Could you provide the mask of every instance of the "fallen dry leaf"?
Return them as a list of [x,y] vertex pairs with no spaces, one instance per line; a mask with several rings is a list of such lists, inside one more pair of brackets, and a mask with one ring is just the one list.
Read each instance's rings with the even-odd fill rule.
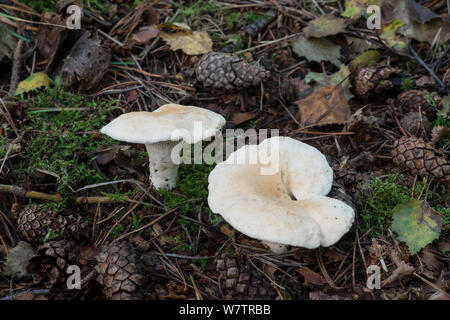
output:
[[141,28],[136,32],[131,35],[130,40],[135,42],[138,44],[144,44],[155,38],[159,35],[159,30],[156,26],[152,25],[150,26],[146,26]]
[[318,38],[325,37],[331,35],[335,35],[345,30],[347,24],[347,20],[342,18],[338,18],[331,14],[326,15],[318,17],[311,21],[309,23],[307,27],[302,30],[309,37],[313,37]]
[[50,79],[46,74],[41,72],[37,72],[32,74],[26,79],[20,82],[15,92],[15,95],[19,95],[42,87],[46,87],[50,85],[51,84],[51,80]]
[[352,114],[343,89],[341,85],[336,86],[334,85],[328,85],[317,89],[310,95],[304,99],[296,101],[298,108],[299,108],[295,118],[303,125],[316,125],[318,126],[332,124],[344,124]]
[[255,118],[256,116],[255,114],[251,113],[234,113],[231,118],[230,121],[237,125],[238,125],[247,121]]
[[296,271],[301,274],[302,277],[303,275],[304,280],[303,284],[304,286],[308,286],[312,285],[321,286],[327,284],[327,281],[319,274],[306,267],[301,266],[303,267],[299,267]]
[[341,55],[340,52],[341,47],[333,42],[327,39],[323,38],[308,38],[302,33],[297,40],[293,44],[293,51],[300,57],[305,57],[307,60],[319,62],[324,61],[328,61],[332,63],[337,66],[341,65],[339,59]]
[[163,40],[168,44],[173,51],[181,49],[185,53],[189,55],[195,55],[204,54],[208,53],[212,51],[212,41],[209,36],[207,32],[203,31],[191,31],[189,27],[182,24],[166,24],[161,25],[157,25],[160,31],[160,35]]

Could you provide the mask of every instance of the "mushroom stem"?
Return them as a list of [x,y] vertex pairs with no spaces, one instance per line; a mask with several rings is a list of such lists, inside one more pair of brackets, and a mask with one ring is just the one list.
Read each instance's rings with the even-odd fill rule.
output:
[[173,148],[180,142],[178,141],[164,141],[160,142],[151,144],[145,144],[148,153],[149,159],[150,175],[150,179],[156,189],[161,189],[170,190],[174,188],[176,184],[176,180],[179,166],[178,164],[174,164],[171,158],[171,152]]
[[272,252],[277,254],[281,254],[287,252],[287,246],[282,244],[269,241],[262,241],[263,244],[267,246],[270,250]]

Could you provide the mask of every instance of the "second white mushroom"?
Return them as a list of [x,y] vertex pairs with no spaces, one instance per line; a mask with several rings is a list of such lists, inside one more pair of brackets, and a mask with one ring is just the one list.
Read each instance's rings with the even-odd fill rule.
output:
[[[250,237],[264,241],[275,252],[280,252],[287,245],[311,248],[334,245],[349,230],[354,220],[354,210],[342,201],[326,197],[332,186],[333,173],[324,155],[313,147],[288,137],[274,137],[265,140],[258,145],[245,145],[230,155],[227,160],[217,165],[209,175],[209,193],[208,202],[212,211],[219,214],[236,229]],[[279,169],[269,174],[262,155],[270,159],[270,165]],[[259,154],[257,163],[252,164],[247,160]],[[271,152],[278,152],[275,157]]]

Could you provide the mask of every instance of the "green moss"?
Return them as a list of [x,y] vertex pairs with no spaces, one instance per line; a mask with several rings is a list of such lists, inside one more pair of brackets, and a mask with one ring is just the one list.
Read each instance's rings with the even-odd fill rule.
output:
[[244,15],[247,22],[247,24],[251,24],[255,22],[259,19],[264,18],[268,18],[269,16],[263,14],[252,12],[246,12],[245,15]]
[[8,139],[6,139],[6,137],[0,135],[0,159],[3,159],[6,155],[8,150],[9,144]]
[[[27,142],[23,144],[23,155],[16,169],[22,181],[30,179],[32,184],[42,183],[36,175],[36,169],[45,170],[58,177],[56,183],[56,192],[61,194],[63,198],[73,195],[73,190],[88,184],[103,182],[103,178],[97,173],[91,165],[93,158],[86,159],[86,154],[92,151],[101,149],[101,145],[113,143],[108,137],[97,134],[98,130],[108,122],[108,117],[113,101],[109,103],[98,103],[94,101],[85,99],[79,95],[74,95],[66,91],[61,87],[57,85],[42,91],[36,96],[28,100],[30,109],[39,108],[39,110],[28,111],[26,115],[28,120],[25,127],[27,131],[26,138]],[[54,108],[86,108],[86,110],[70,110],[55,111]]]
[[401,90],[404,91],[408,91],[414,89],[415,89],[415,84],[413,78],[414,77],[407,77],[402,80],[401,86]]
[[179,2],[171,1],[175,9],[181,10],[175,20],[177,22],[185,22],[189,24],[195,19],[203,15],[211,15],[212,17],[214,11],[220,7],[213,1],[200,1],[195,2],[189,6],[182,7]]
[[159,191],[163,197],[165,208],[168,211],[178,207],[178,210],[183,214],[187,214],[191,209],[191,208],[202,204],[207,200],[208,192],[208,176],[214,166],[203,164],[181,164],[179,170],[177,178],[177,186],[173,191],[161,190]]
[[392,215],[392,209],[398,204],[410,198],[409,190],[405,186],[401,184],[402,176],[398,175],[391,175],[384,179],[376,178],[371,180],[366,190],[362,193],[361,197],[362,211],[360,224],[362,233],[367,232],[372,226],[373,228],[372,233],[379,235],[382,230],[386,230],[390,223]]

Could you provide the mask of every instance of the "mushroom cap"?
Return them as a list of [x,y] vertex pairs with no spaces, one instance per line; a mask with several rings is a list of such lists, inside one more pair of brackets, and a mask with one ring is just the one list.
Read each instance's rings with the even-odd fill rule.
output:
[[[337,242],[350,228],[354,219],[354,210],[342,201],[324,196],[331,190],[333,173],[323,154],[313,147],[288,137],[274,137],[265,140],[258,145],[246,145],[231,154],[226,161],[218,164],[209,175],[209,193],[208,202],[212,211],[219,214],[236,229],[250,237],[271,242],[308,248],[315,248],[319,246],[329,246]],[[272,143],[278,143],[279,149],[279,155],[270,161],[278,161],[279,169],[275,174],[269,175],[261,174],[261,168],[266,167],[259,161],[254,164],[238,164],[251,155],[260,152],[271,152],[266,147]]]
[[203,108],[192,106],[186,106],[174,104],[166,104],[152,112],[132,112],[123,114],[101,129],[101,133],[105,134],[116,140],[133,143],[150,144],[165,141],[176,141],[183,140],[187,143],[191,144],[208,139],[216,134],[222,128],[226,121],[221,115]]

